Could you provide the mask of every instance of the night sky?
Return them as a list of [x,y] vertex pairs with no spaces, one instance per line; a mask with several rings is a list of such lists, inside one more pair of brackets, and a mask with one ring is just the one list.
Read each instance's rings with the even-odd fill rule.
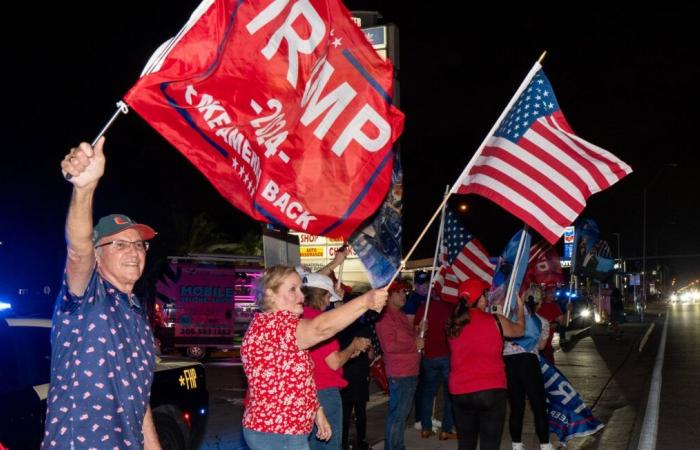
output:
[[[554,3],[532,2],[516,7],[503,2],[488,6],[459,2],[459,10],[449,2],[347,1],[348,8],[379,11],[385,22],[394,22],[400,29],[400,105],[406,116],[406,127],[400,142],[404,169],[404,249],[408,249],[439,204],[446,185],[454,182],[542,50],[549,53],[543,64],[566,118],[579,136],[610,151],[632,166],[635,172],[608,190],[590,198],[582,217],[595,219],[615,252],[619,232],[622,256],[641,256],[643,189],[648,188],[648,255],[687,255],[700,253],[700,206],[696,192],[699,113],[697,106],[700,77],[700,38],[697,24],[698,6],[658,7],[640,1],[632,8],[598,8],[587,3],[567,10]],[[123,1],[115,2],[11,2],[3,17],[22,26],[20,33],[7,25],[2,29],[3,77],[3,143],[0,184],[0,295],[10,295],[20,288],[58,287],[64,257],[63,224],[71,189],[59,173],[59,162],[72,145],[92,139],[114,111],[114,104],[132,86],[151,53],[183,25],[198,1]],[[205,211],[234,240],[259,226],[224,200],[197,170],[133,112],[119,119],[107,136],[107,171],[99,187],[95,203],[95,216],[120,211],[161,231],[155,254],[173,254],[182,239],[173,224]],[[483,199],[470,196],[454,200],[470,204],[463,222],[495,256],[521,224],[505,211]],[[667,260],[682,279],[695,276],[700,257]],[[431,257],[436,233],[430,233],[415,257]],[[678,166],[661,170],[668,163]]]

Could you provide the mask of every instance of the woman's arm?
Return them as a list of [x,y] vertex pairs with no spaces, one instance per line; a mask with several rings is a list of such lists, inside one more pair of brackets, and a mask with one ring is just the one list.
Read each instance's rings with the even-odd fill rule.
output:
[[380,312],[385,305],[388,295],[386,289],[373,289],[359,297],[339,307],[323,313],[311,320],[305,319],[301,319],[297,327],[296,334],[297,346],[301,349],[307,349],[335,335],[335,334],[349,325],[370,309]]
[[322,407],[319,407],[316,413],[315,419],[315,423],[318,429],[316,436],[316,438],[322,441],[327,441],[331,438],[333,431],[326,417]]
[[349,247],[345,246],[345,249],[342,251],[338,251],[332,261],[317,272],[330,277],[331,272],[332,272],[344,262],[350,251]]
[[549,323],[545,320],[544,319],[540,319],[542,324],[542,328],[540,338],[537,345],[538,350],[543,350],[546,346],[549,334]]
[[370,339],[359,337],[355,337],[351,343],[344,349],[340,351],[335,351],[326,357],[325,360],[326,364],[333,370],[337,370],[342,367],[351,359],[357,356],[368,348],[370,344]]
[[509,320],[504,316],[499,314],[496,316],[502,326],[503,332],[504,337],[519,337],[523,336],[525,329],[524,303],[521,297],[519,297],[518,302],[517,319],[515,323]]

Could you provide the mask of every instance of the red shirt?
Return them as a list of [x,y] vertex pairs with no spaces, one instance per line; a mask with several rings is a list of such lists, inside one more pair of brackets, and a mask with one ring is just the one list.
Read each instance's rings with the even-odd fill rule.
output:
[[[454,305],[440,300],[431,300],[429,304],[427,320],[428,320],[428,329],[424,337],[425,341],[423,356],[426,358],[449,357],[450,353],[445,330],[446,324],[454,309]],[[414,318],[414,325],[419,325],[423,318],[426,303],[421,303]]]
[[416,342],[416,333],[412,323],[408,319],[406,315],[399,309],[387,306],[384,310],[380,319],[374,326],[379,339],[385,362],[386,373],[388,377],[405,377],[418,375],[420,366],[420,354],[417,349]]
[[[316,345],[310,349],[310,355],[314,363],[314,377],[317,390],[335,387],[340,388],[344,388],[348,383],[343,377],[343,372],[342,367],[336,370],[331,369],[325,361],[326,357],[333,353],[340,350],[339,342],[335,339],[330,339]],[[304,305],[303,319],[313,319],[323,312]]]
[[299,349],[296,342],[296,331],[300,318],[289,311],[278,311],[273,313],[259,313],[255,315],[245,335],[240,351],[244,369],[248,382],[248,400],[243,417],[243,426],[251,430],[284,434],[303,435],[311,432],[316,411],[319,406],[313,374],[313,364],[308,351]]
[[457,337],[448,339],[451,352],[449,381],[449,393],[454,394],[466,394],[491,389],[506,388],[507,384],[504,364],[502,356],[503,340],[494,316],[474,308],[470,308],[470,323],[466,324]]

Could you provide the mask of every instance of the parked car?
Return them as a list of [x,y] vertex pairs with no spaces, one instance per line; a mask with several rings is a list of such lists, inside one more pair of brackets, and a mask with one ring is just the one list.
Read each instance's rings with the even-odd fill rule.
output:
[[[50,375],[50,334],[51,320],[44,318],[20,317],[0,317],[0,341],[3,345],[0,360],[0,436],[0,449],[19,450],[39,449],[43,434]],[[156,428],[163,450],[187,450],[199,448],[206,426],[209,404],[204,368],[200,363],[187,359],[162,358],[157,363],[152,388],[150,403]]]

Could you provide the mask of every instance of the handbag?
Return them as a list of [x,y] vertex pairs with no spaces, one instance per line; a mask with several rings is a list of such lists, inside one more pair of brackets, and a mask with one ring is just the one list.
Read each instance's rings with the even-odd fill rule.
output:
[[388,394],[388,382],[386,374],[385,365],[384,360],[382,356],[377,356],[370,364],[369,369],[369,373],[371,378],[375,381],[379,388]]

